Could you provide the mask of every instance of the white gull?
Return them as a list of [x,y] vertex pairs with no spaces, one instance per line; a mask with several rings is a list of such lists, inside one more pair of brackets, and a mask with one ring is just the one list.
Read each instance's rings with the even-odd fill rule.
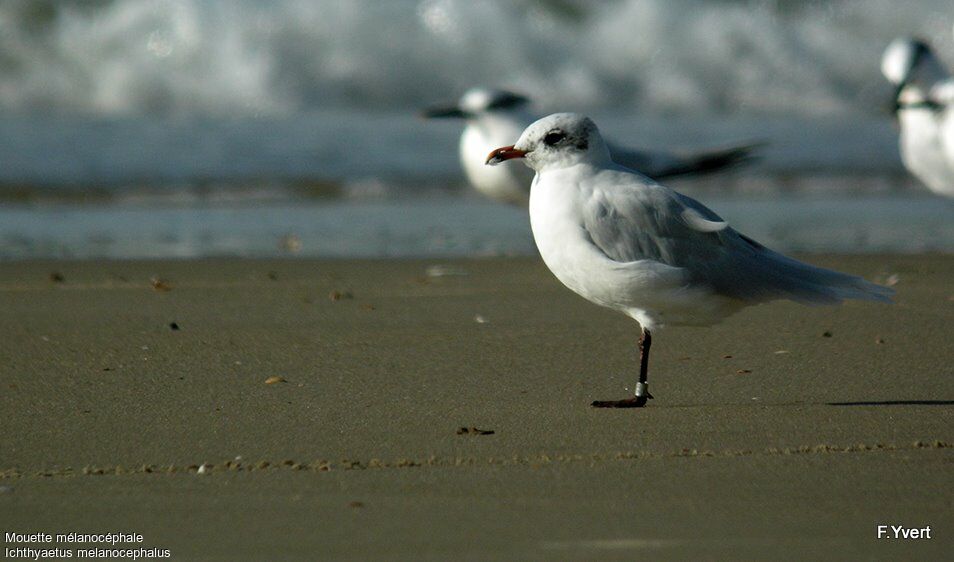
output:
[[597,407],[636,407],[645,405],[649,395],[647,377],[651,332],[663,326],[709,326],[747,306],[785,298],[807,304],[834,304],[848,298],[889,302],[893,291],[851,275],[815,267],[781,255],[736,231],[707,207],[613,161],[610,151],[592,120],[579,114],[559,113],[537,120],[522,133],[515,144],[495,149],[485,161],[492,165],[520,157],[536,171],[530,194],[529,209],[533,235],[545,264],[564,285],[592,302],[622,312],[640,323],[640,373],[634,396],[623,400],[593,402]]

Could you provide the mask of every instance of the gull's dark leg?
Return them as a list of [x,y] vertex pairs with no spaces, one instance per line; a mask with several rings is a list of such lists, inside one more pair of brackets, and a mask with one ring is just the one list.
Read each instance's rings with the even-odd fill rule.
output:
[[647,400],[653,398],[648,390],[648,362],[651,343],[651,333],[647,330],[643,329],[638,344],[640,352],[640,370],[639,379],[636,385],[635,392],[635,396],[627,399],[612,401],[593,401],[591,406],[601,408],[626,408],[641,407],[646,405]]

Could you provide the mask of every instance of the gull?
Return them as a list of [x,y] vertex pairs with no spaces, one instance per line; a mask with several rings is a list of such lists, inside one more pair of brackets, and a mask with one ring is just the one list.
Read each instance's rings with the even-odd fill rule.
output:
[[492,166],[511,159],[521,159],[536,172],[531,188],[529,209],[532,232],[542,258],[553,274],[567,287],[593,303],[617,310],[637,321],[641,328],[639,377],[634,396],[623,400],[592,402],[595,407],[643,407],[649,397],[647,371],[652,332],[665,326],[711,326],[746,306],[784,298],[807,304],[836,304],[848,298],[889,302],[894,291],[854,276],[808,265],[773,251],[735,230],[706,206],[614,162],[611,153],[593,121],[576,113],[557,113],[532,123],[514,144],[493,150],[485,161]]
[[882,58],[882,73],[896,88],[893,107],[900,125],[900,149],[902,160],[907,169],[936,194],[954,197],[954,108],[954,81],[928,45],[919,39],[900,38],[892,42],[885,51]]
[[[528,201],[533,172],[516,163],[492,168],[484,166],[484,157],[490,150],[513,141],[530,124],[539,118],[528,110],[530,100],[522,95],[502,90],[475,88],[466,92],[456,105],[436,106],[422,111],[425,118],[460,118],[467,121],[459,143],[459,154],[462,166],[471,185],[482,194],[498,201],[525,206]],[[614,145],[610,147],[616,161],[655,179],[713,172],[751,159],[758,144],[748,144],[684,154],[669,152],[628,149]]]

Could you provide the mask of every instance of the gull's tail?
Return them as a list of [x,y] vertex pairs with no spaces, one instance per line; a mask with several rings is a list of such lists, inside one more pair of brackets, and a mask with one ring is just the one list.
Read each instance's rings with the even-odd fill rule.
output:
[[[732,281],[736,285],[728,290],[740,299],[762,301],[783,298],[807,304],[836,304],[844,300],[867,300],[891,303],[895,291],[891,288],[872,283],[859,277],[810,265],[772,251],[743,235],[739,234],[740,239],[752,250],[736,264],[737,277]],[[720,292],[724,292],[728,287],[722,286]]]

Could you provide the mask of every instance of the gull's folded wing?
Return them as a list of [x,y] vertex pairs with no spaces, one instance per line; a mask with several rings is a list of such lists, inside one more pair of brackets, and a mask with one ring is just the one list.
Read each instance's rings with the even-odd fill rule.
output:
[[621,263],[649,260],[684,269],[693,284],[709,287],[714,293],[747,301],[764,301],[783,298],[809,303],[834,303],[846,299],[890,300],[893,290],[867,282],[861,278],[805,264],[773,251],[732,229],[715,213],[697,201],[625,171],[608,171],[597,176],[601,189],[594,189],[591,197],[583,205],[583,222],[590,239],[608,258]]

